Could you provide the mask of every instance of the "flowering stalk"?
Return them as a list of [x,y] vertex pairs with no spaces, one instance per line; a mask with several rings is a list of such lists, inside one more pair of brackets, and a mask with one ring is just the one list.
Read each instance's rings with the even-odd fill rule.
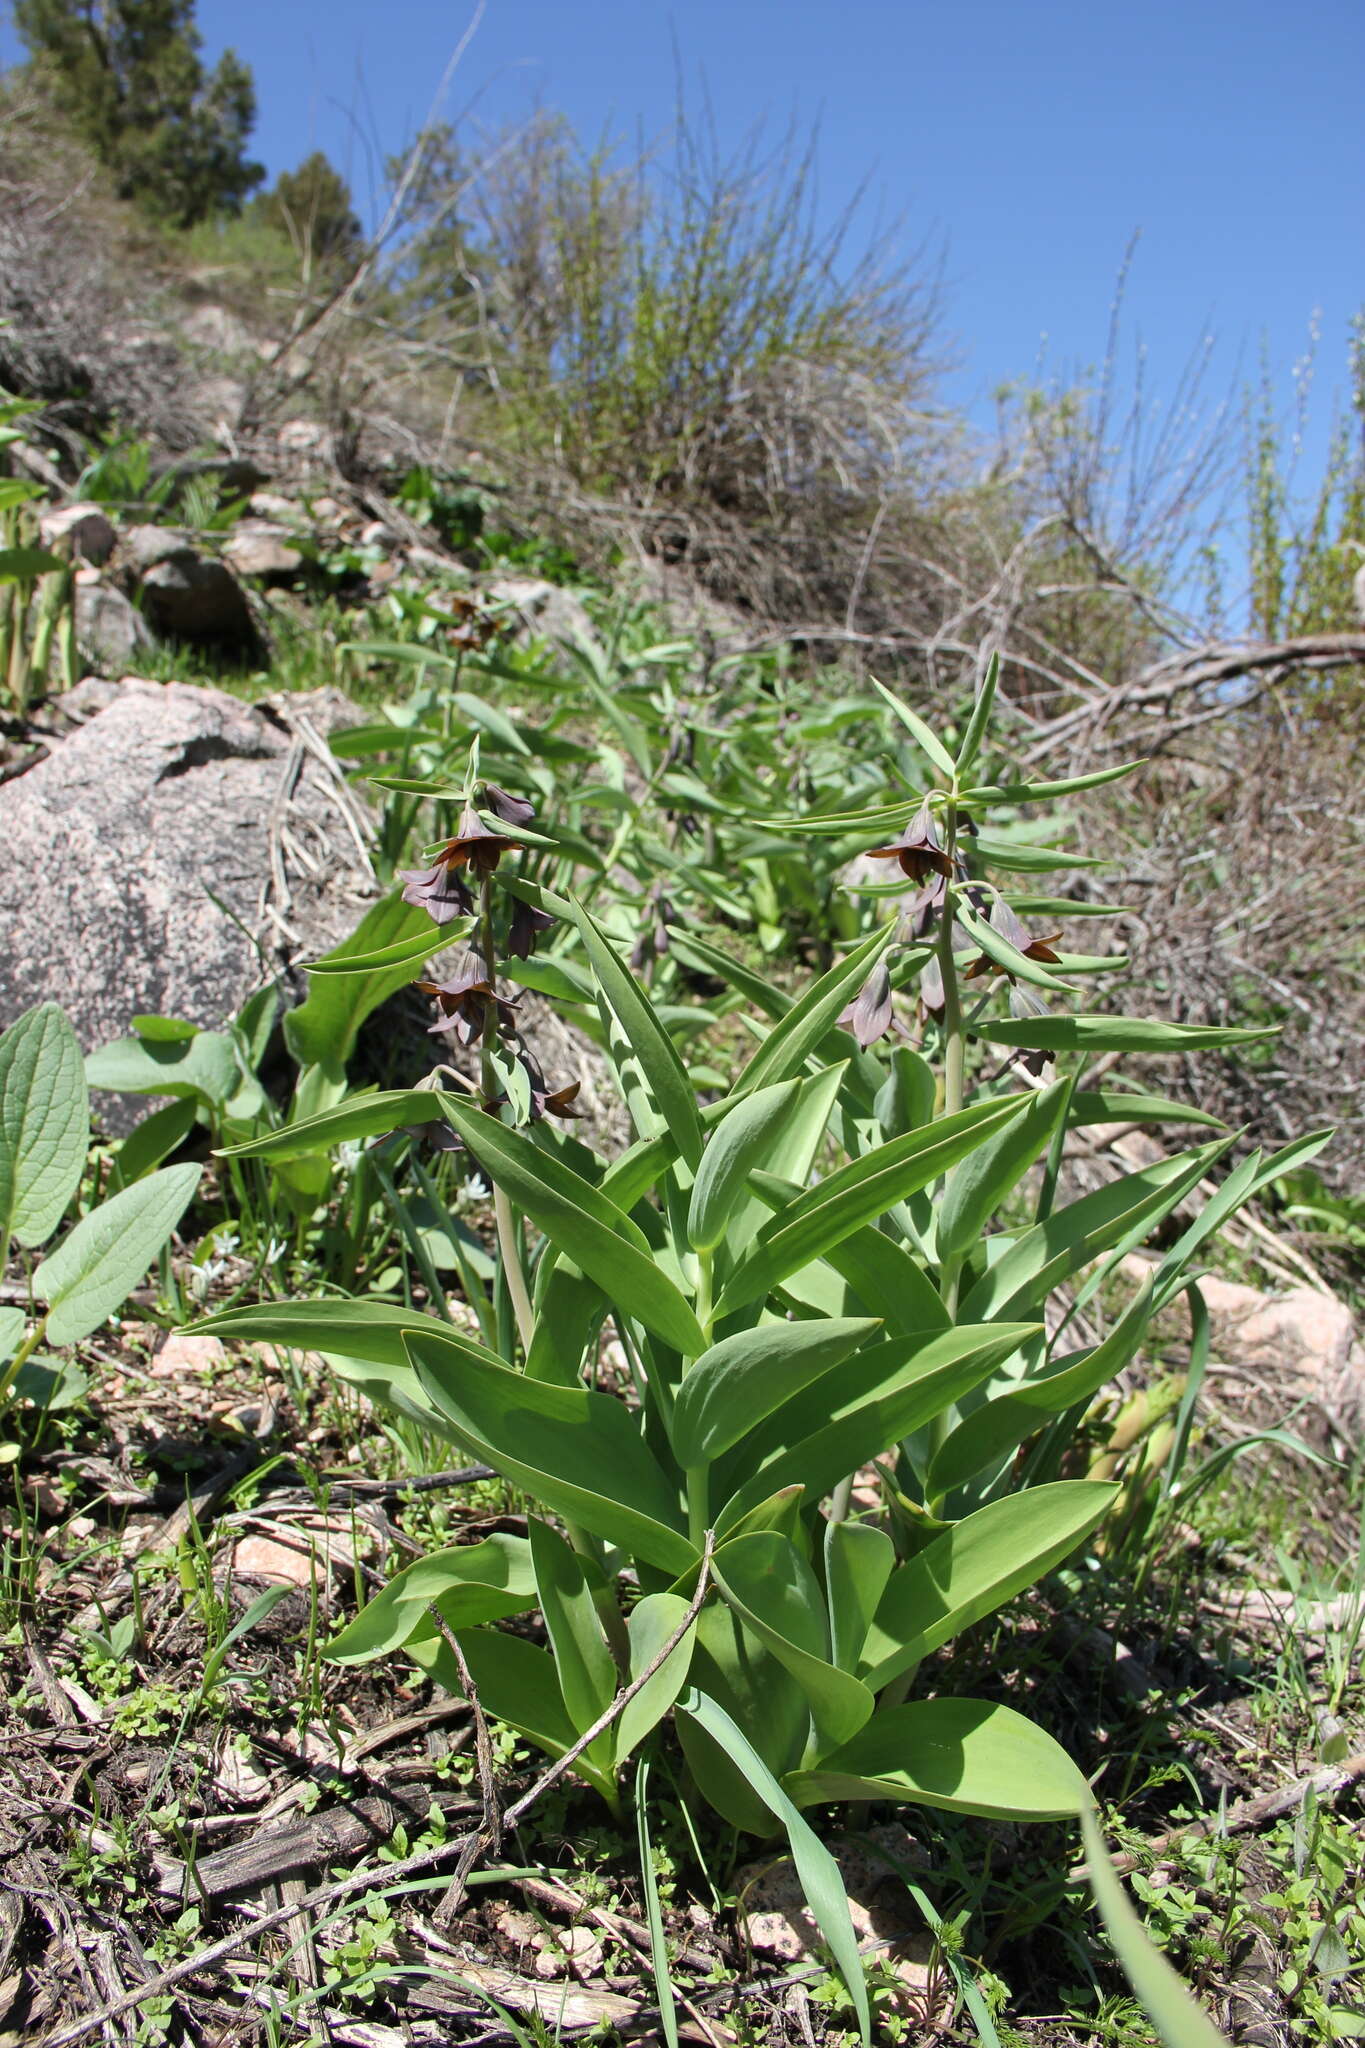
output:
[[[502,1264],[523,1354],[529,1352],[534,1326],[534,1315],[522,1262],[520,1241],[508,1198],[500,1185],[493,1186],[495,1220]],[[482,876],[479,897],[480,950],[486,963],[490,992],[485,999],[484,1027],[480,1039],[480,1067],[482,1094],[486,1106],[499,1091],[491,1054],[498,1027],[498,1002],[495,986],[496,973],[492,908],[493,886],[491,870]]]

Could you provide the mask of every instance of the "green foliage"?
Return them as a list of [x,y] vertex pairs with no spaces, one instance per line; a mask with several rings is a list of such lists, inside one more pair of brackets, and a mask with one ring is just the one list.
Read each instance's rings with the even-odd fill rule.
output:
[[305,280],[323,279],[343,273],[357,261],[365,246],[363,228],[355,213],[350,188],[322,151],[313,151],[292,171],[281,172],[270,190],[252,202],[252,211],[264,226],[284,236],[299,257]]
[[184,228],[218,211],[235,211],[264,173],[244,155],[255,117],[255,95],[250,72],[229,49],[210,73],[204,70],[193,0],[112,0],[96,9],[90,0],[15,0],[14,25],[64,111],[114,174],[120,196],[135,199],[150,212]]

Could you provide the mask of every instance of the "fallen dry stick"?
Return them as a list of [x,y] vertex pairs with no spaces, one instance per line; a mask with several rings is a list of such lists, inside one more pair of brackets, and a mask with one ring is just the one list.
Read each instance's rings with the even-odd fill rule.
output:
[[[1111,1860],[1120,1875],[1127,1874],[1152,1859],[1160,1862],[1173,1848],[1217,1834],[1246,1832],[1296,1809],[1311,1790],[1320,1798],[1333,1797],[1365,1776],[1365,1752],[1358,1752],[1336,1764],[1323,1766],[1315,1772],[1269,1792],[1236,1802],[1225,1814],[1178,1827],[1146,1840],[1141,1851],[1116,1854]],[[1067,1874],[1074,1883],[1086,1879],[1087,1866],[1080,1863]]]

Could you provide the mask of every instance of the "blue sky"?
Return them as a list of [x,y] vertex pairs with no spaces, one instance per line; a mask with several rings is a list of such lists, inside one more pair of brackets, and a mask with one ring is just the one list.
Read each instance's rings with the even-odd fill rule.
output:
[[[1308,465],[1322,451],[1329,397],[1343,388],[1347,321],[1365,302],[1365,5],[1356,0],[1151,0],[1139,5],[1100,0],[960,0],[951,5],[899,0],[488,0],[446,105],[492,127],[524,115],[538,101],[564,109],[583,133],[664,136],[673,113],[677,56],[691,93],[704,78],[721,136],[739,138],[760,117],[820,122],[820,192],[832,213],[867,176],[877,204],[943,249],[947,318],[963,359],[949,393],[987,419],[993,387],[1046,361],[1057,371],[1102,357],[1111,298],[1128,242],[1141,235],[1125,296],[1129,348],[1142,339],[1152,391],[1166,395],[1205,334],[1215,336],[1210,395],[1226,393],[1267,347],[1279,401],[1290,409],[1293,371],[1316,320],[1322,334]],[[349,174],[364,211],[382,155],[399,150],[425,118],[440,75],[474,15],[462,0],[198,0],[207,54],[232,43],[254,69],[260,106],[255,148],[273,174],[320,146]]]

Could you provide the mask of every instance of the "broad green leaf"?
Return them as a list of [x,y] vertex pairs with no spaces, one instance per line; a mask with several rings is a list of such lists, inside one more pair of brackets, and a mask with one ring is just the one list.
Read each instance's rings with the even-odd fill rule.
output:
[[844,1670],[853,1673],[858,1671],[868,1630],[896,1562],[894,1544],[883,1531],[865,1523],[844,1520],[825,1524],[824,1555],[832,1660]]
[[590,1390],[553,1385],[497,1365],[434,1326],[406,1339],[420,1384],[463,1443],[555,1513],[676,1576],[696,1565],[697,1551],[682,1532],[682,1514],[676,1493],[640,1437],[636,1424],[620,1400]]
[[[585,1733],[610,1704],[616,1689],[614,1664],[602,1633],[583,1562],[554,1527],[532,1516],[528,1528],[537,1595],[564,1702],[577,1735]],[[611,1742],[609,1737],[597,1739],[588,1752],[589,1760],[601,1768],[610,1768]]]
[[713,1570],[722,1593],[744,1624],[797,1681],[808,1703],[814,1725],[818,1755],[848,1740],[871,1715],[874,1703],[871,1691],[848,1672],[831,1662],[826,1608],[813,1572],[792,1541],[774,1530],[731,1539],[716,1554]]
[[187,1207],[199,1183],[202,1168],[192,1163],[162,1169],[90,1211],[38,1268],[33,1280],[36,1293],[50,1304],[46,1337],[54,1346],[75,1343],[95,1330],[141,1281]]
[[44,1003],[24,1013],[0,1037],[0,1259],[13,1236],[25,1248],[40,1245],[56,1228],[79,1185],[90,1137],[88,1098],[79,1047],[68,1018],[57,1003]]
[[240,1087],[243,1077],[234,1042],[228,1032],[196,1031],[190,1039],[130,1038],[110,1042],[86,1057],[85,1077],[90,1087],[117,1092],[193,1099],[221,1111]]
[[6,1363],[15,1354],[25,1333],[26,1319],[22,1308],[0,1306],[0,1364]]
[[1141,1292],[1099,1346],[1073,1353],[1013,1382],[1009,1392],[989,1400],[966,1416],[946,1438],[926,1475],[926,1488],[934,1496],[950,1493],[1005,1456],[1038,1429],[1048,1415],[1057,1414],[1094,1394],[1128,1363],[1141,1342],[1153,1312],[1153,1293],[1149,1287]]
[[265,1302],[224,1310],[193,1325],[195,1333],[214,1334],[228,1341],[272,1343],[288,1349],[337,1353],[381,1366],[410,1369],[402,1333],[431,1327],[445,1332],[447,1326],[413,1308],[390,1302],[340,1296],[288,1302]]
[[161,1164],[179,1145],[194,1127],[198,1113],[198,1106],[193,1096],[173,1101],[143,1118],[122,1142],[115,1157],[112,1192],[130,1185]]
[[793,1007],[792,999],[776,988],[744,963],[683,929],[671,932],[671,949],[689,964],[733,987],[766,1016],[776,1019],[784,1017]]
[[254,1139],[221,1148],[221,1156],[258,1157],[273,1161],[287,1160],[324,1152],[340,1144],[384,1136],[410,1125],[441,1120],[448,1097],[434,1090],[417,1088],[361,1094]]
[[[376,1007],[412,979],[412,959],[401,964],[371,969],[360,976],[324,974],[311,984],[306,1002],[285,1016],[284,1031],[289,1050],[300,1065],[346,1066],[360,1026]],[[440,932],[424,909],[406,903],[395,893],[371,908],[348,938],[324,957],[332,965],[376,953],[429,932],[439,942]]]
[[869,936],[842,961],[817,980],[783,1015],[741,1074],[733,1093],[746,1096],[799,1073],[835,1025],[835,1020],[860,989],[874,965],[889,946],[896,927],[890,923]]
[[[615,1757],[618,1767],[671,1710],[688,1680],[696,1637],[695,1624],[622,1711],[615,1727]],[[632,1682],[647,1670],[685,1619],[689,1603],[679,1595],[667,1592],[648,1595],[636,1603],[627,1625],[630,1647],[630,1672]]]
[[678,1710],[700,1726],[729,1757],[750,1783],[758,1797],[786,1831],[804,1894],[854,2003],[865,2048],[871,2042],[871,2020],[862,1962],[850,1915],[846,1890],[836,1862],[805,1821],[743,1732],[717,1702],[694,1687],[685,1697]]
[[[491,1628],[473,1628],[461,1631],[458,1639],[484,1714],[519,1731],[554,1759],[570,1748],[578,1736],[562,1699],[553,1655],[523,1638]],[[424,1631],[416,1630],[406,1645],[406,1654],[457,1698],[464,1696],[460,1673],[447,1642],[431,1620]],[[579,1757],[574,1770],[606,1797],[615,1790],[609,1778],[594,1767],[590,1756]]]
[[1133,1989],[1155,2025],[1166,2048],[1229,2048],[1225,2038],[1206,2016],[1168,1962],[1150,1940],[1112,1865],[1091,1803],[1084,1804],[1080,1816],[1090,1882],[1110,1939]]
[[68,569],[71,565],[61,557],[41,547],[28,545],[0,548],[0,583],[27,583],[47,574]]
[[201,1027],[185,1020],[162,1015],[161,1014],[136,1014],[130,1019],[131,1027],[137,1038],[145,1042],[162,1042],[171,1043],[194,1038]]
[[987,1222],[1047,1148],[1056,1122],[1062,1114],[1070,1084],[1064,1079],[1028,1099],[1024,1111],[952,1169],[937,1211],[937,1248],[940,1260],[957,1259],[980,1239]]
[[934,1285],[906,1248],[874,1225],[866,1225],[826,1251],[825,1261],[852,1287],[862,1305],[885,1320],[888,1336],[948,1328],[951,1320]]
[[1125,1238],[1137,1241],[1179,1204],[1233,1141],[1230,1137],[1178,1154],[1152,1167],[1124,1177],[1056,1211],[1019,1238],[990,1265],[968,1293],[959,1310],[964,1320],[983,1321],[1024,1311],[1047,1296],[1058,1283]]
[[697,1357],[707,1346],[694,1312],[674,1283],[655,1262],[638,1227],[604,1195],[523,1133],[511,1130],[483,1112],[447,1098],[445,1114],[489,1176],[553,1243],[606,1292],[619,1312],[634,1317],[686,1357]]
[[[798,1092],[783,1121],[770,1132],[764,1168],[794,1184],[796,1196],[805,1189],[850,1068],[848,1062],[841,1061],[797,1081]],[[773,1206],[767,1195],[755,1191],[755,1169],[749,1169],[749,1192],[734,1205],[726,1233],[726,1246],[731,1259],[744,1255]]]
[[1091,1801],[1085,1778],[1058,1743],[1032,1722],[1008,1707],[971,1699],[945,1698],[908,1704],[881,1711],[841,1749],[823,1759],[818,1769],[788,1776],[786,1787],[800,1805],[863,1799],[901,1801],[1006,1821],[1036,1821],[1077,1817]]
[[[778,1779],[803,1761],[809,1744],[811,1724],[808,1705],[799,1685],[722,1600],[706,1603],[698,1619],[691,1673],[692,1683],[714,1698],[740,1726]],[[773,1817],[728,1753],[713,1742],[710,1735],[679,1711],[674,1719],[689,1769],[704,1797],[729,1824],[764,1838],[773,1831]]]
[[1305,1134],[1266,1158],[1255,1155],[1230,1174],[1188,1228],[1164,1256],[1154,1284],[1156,1309],[1163,1307],[1185,1283],[1185,1273],[1196,1252],[1230,1215],[1283,1175],[1307,1163],[1327,1145],[1334,1134],[1330,1127]]
[[880,1326],[872,1319],[829,1319],[811,1322],[774,1322],[732,1335],[705,1351],[684,1377],[675,1400],[671,1430],[675,1454],[684,1468],[706,1464],[728,1449],[806,1385],[833,1369]]
[[1261,1041],[1278,1035],[1280,1027],[1187,1026],[1140,1019],[1101,1014],[1010,1018],[976,1023],[972,1028],[977,1036],[995,1044],[1061,1052],[1122,1052],[1148,1054],[1195,1052]]
[[723,1534],[757,1503],[790,1484],[803,1484],[811,1503],[977,1385],[1039,1329],[1036,1324],[1007,1324],[988,1327],[960,1326],[921,1340],[898,1340],[870,1348],[837,1368],[837,1384],[818,1381],[778,1412],[733,1454],[751,1470],[717,1518],[717,1530]]
[[952,782],[956,772],[953,757],[926,722],[875,678],[868,679],[897,719],[911,735],[935,768]]
[[435,1605],[450,1628],[456,1631],[533,1608],[538,1598],[528,1542],[523,1538],[497,1532],[481,1541],[431,1553],[398,1572],[325,1647],[326,1658],[339,1664],[359,1664],[401,1648]]
[[702,1134],[693,1087],[675,1047],[661,1023],[647,994],[615,951],[605,933],[583,905],[574,900],[574,917],[590,960],[604,1005],[624,1036],[638,1070],[653,1115],[631,1111],[639,1136],[651,1137],[667,1130],[674,1138],[684,1159],[694,1168],[702,1153]]
[[727,1282],[716,1313],[719,1319],[772,1291],[785,1277],[822,1256],[827,1250],[945,1172],[1023,1110],[1025,1098],[986,1099],[855,1159],[798,1198],[789,1209],[766,1224]]
[[881,1598],[862,1652],[866,1684],[875,1691],[1045,1575],[1094,1529],[1117,1497],[1118,1487],[1083,1481],[1064,1481],[1012,1494],[985,1506],[932,1541],[892,1575]]
[[709,1136],[693,1185],[688,1220],[688,1237],[693,1249],[710,1250],[721,1241],[735,1206],[746,1193],[745,1178],[751,1167],[764,1165],[766,1153],[798,1095],[801,1083],[793,1079],[751,1092],[732,1105]]

